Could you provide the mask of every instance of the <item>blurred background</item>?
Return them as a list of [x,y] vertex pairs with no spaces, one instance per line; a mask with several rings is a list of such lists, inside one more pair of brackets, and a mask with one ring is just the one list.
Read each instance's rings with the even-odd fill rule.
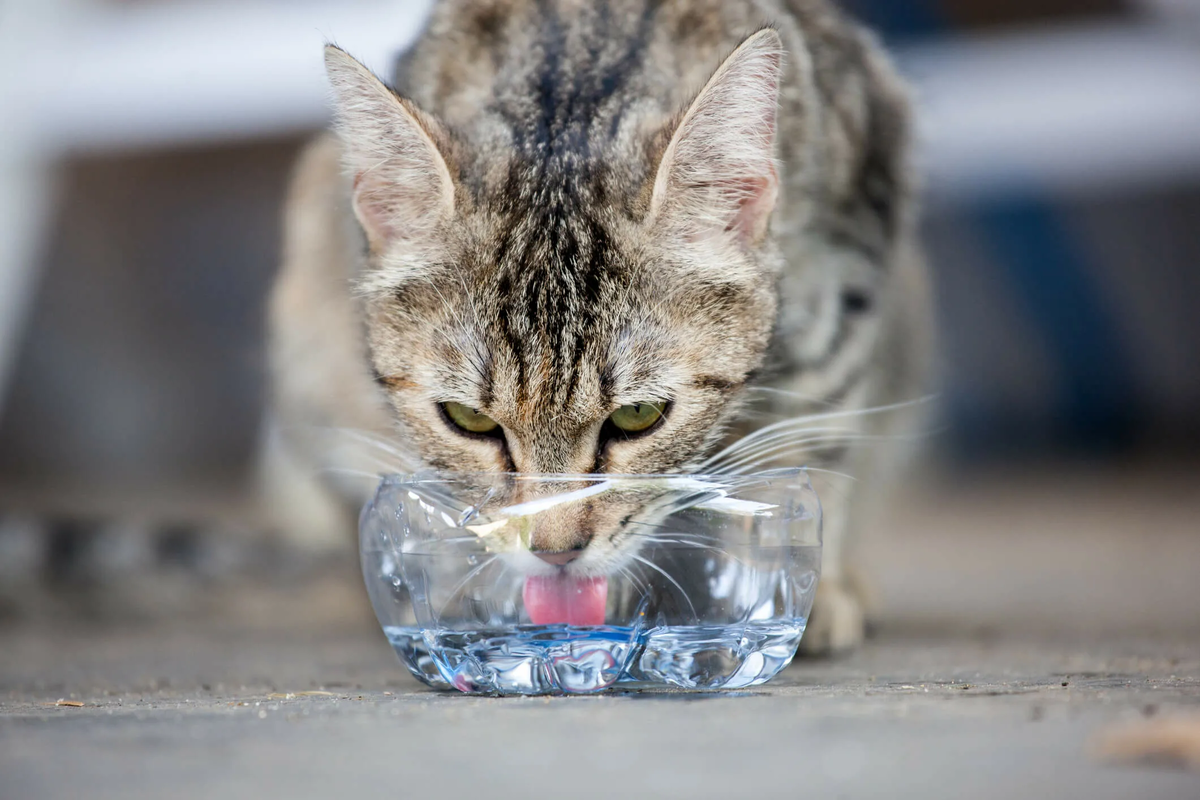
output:
[[[1200,6],[1196,0],[847,0],[845,5],[879,31],[917,91],[927,241],[937,285],[944,368],[940,388],[945,427],[864,544],[862,563],[876,591],[876,615],[887,624],[1200,627],[1195,445],[1200,441]],[[417,34],[429,4],[421,0],[10,0],[0,4],[0,98],[6,117],[0,129],[0,618],[89,616],[110,608],[118,615],[207,607],[230,596],[231,574],[295,583],[274,542],[257,534],[261,513],[255,468],[265,398],[263,302],[278,261],[280,205],[297,148],[328,122],[320,45],[332,39],[385,75],[397,51]]]

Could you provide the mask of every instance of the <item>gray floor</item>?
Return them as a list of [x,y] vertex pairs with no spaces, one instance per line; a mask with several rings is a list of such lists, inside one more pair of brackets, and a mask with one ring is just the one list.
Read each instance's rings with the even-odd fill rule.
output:
[[376,630],[355,623],[335,632],[187,630],[55,635],[39,630],[7,632],[0,653],[0,798],[100,797],[437,796],[728,797],[1200,798],[1200,774],[1170,768],[1108,765],[1094,757],[1094,737],[1114,724],[1200,712],[1200,642],[1165,638],[1083,640],[882,635],[849,659],[796,663],[771,685],[731,696],[673,694],[521,699],[474,698],[433,693],[406,677]]
[[937,481],[907,491],[883,515],[861,561],[883,632],[850,658],[796,663],[768,687],[733,695],[619,695],[569,698],[491,699],[437,694],[421,687],[402,670],[366,609],[357,569],[347,564],[322,583],[300,578],[266,591],[185,593],[173,582],[152,593],[159,623],[70,625],[111,595],[44,609],[17,626],[0,627],[0,800],[66,797],[158,798],[167,797],[525,797],[552,794],[568,797],[1059,798],[1200,798],[1200,774],[1169,766],[1115,765],[1096,756],[1096,741],[1115,727],[1194,718],[1193,745],[1200,752],[1200,559],[1198,471],[1193,466],[1099,472],[1054,470]]

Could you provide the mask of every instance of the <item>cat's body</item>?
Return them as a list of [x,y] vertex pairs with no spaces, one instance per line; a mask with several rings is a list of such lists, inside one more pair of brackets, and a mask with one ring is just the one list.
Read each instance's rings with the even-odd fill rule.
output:
[[[813,465],[867,477],[877,475],[882,447],[851,447],[860,434],[880,432],[888,416],[845,413],[921,396],[930,316],[907,167],[908,109],[902,89],[875,45],[824,0],[443,0],[421,39],[400,61],[392,84],[402,103],[339,50],[327,57],[339,101],[340,138],[322,137],[301,158],[288,207],[284,262],[270,309],[278,442],[269,459],[290,529],[328,535],[349,519],[364,490],[336,480],[294,491],[300,477],[319,468],[402,469],[423,465],[463,471],[642,472],[750,468],[766,462]],[[845,647],[862,637],[861,602],[847,589],[843,559],[853,495],[842,487],[826,496],[826,556],[810,647]],[[397,447],[381,461],[331,450],[328,431],[350,429]],[[783,424],[710,462],[726,435],[813,413],[827,417]],[[612,428],[617,408],[663,411],[645,435]],[[542,550],[585,550],[600,530],[578,540],[546,538]],[[490,429],[479,435],[446,417],[465,406]],[[752,417],[744,414],[755,387],[775,389],[759,396]]]

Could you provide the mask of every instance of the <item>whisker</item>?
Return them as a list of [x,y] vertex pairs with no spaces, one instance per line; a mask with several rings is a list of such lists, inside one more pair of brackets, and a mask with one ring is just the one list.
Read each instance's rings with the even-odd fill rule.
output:
[[[728,466],[724,471],[720,471],[714,474],[721,475],[752,475],[764,468],[778,466],[780,455],[776,454],[736,466],[736,471],[729,471]],[[817,463],[821,463],[822,453],[835,448],[843,449],[849,444],[853,445],[858,443],[834,443],[832,444],[821,444],[807,448],[803,451],[803,455],[806,460],[796,468],[806,470],[815,469],[809,465],[813,462],[807,459],[817,458]]]
[[736,457],[723,459],[722,463],[728,464],[743,461],[747,458],[757,458],[773,452],[784,452],[801,449],[805,445],[823,443],[830,441],[850,441],[862,438],[864,434],[852,433],[836,433],[833,434],[808,435],[808,437],[798,437],[766,443],[740,453]]
[[739,446],[741,442],[751,438],[760,438],[768,434],[791,427],[829,420],[872,416],[913,407],[931,402],[936,399],[936,395],[928,395],[918,399],[871,407],[819,413],[786,419],[755,431],[716,454],[712,459],[721,458]]
[[666,535],[678,537],[687,537],[701,541],[705,540],[717,542],[724,540],[720,537],[716,536],[710,536],[697,533],[675,532],[670,532],[659,529],[659,526],[648,523],[636,523],[632,522],[628,524],[637,524],[656,529],[656,534],[636,532],[631,532],[627,535],[641,537],[653,535]]
[[749,388],[750,392],[759,394],[780,396],[806,404],[817,405],[831,408],[837,406],[836,402],[834,402],[811,395],[805,395],[795,392],[774,387],[760,386],[754,386]]
[[817,433],[858,433],[861,428],[835,427],[826,427],[811,425],[802,425],[798,422],[792,427],[777,429],[768,433],[763,433],[766,428],[744,436],[726,448],[724,455],[714,456],[708,461],[716,461],[736,455],[749,447],[760,447],[784,439]]
[[477,575],[496,561],[499,555],[493,555],[481,564],[470,571],[454,588],[434,618],[436,621],[440,620],[446,609],[454,599],[457,594],[464,589],[469,582]]
[[735,451],[753,445],[758,445],[788,437],[813,433],[856,432],[862,429],[847,427],[829,427],[810,425],[804,420],[794,420],[791,427],[776,428],[768,432],[765,428],[749,434],[726,448],[727,451]]
[[[640,525],[652,529],[655,533],[649,533],[628,531],[627,536],[640,538],[649,537],[655,535],[662,535],[666,532],[661,531],[659,525],[651,523],[631,521],[628,525]],[[713,542],[719,542],[724,541],[722,537],[705,535],[696,533],[676,533],[673,532],[664,534],[678,537],[687,537],[699,541],[707,540]]]
[[655,537],[643,534],[636,535],[644,541],[656,544],[672,544],[684,546],[699,550],[704,550],[722,556],[745,566],[745,562],[729,551],[722,547],[672,538],[663,538]]
[[644,564],[659,573],[675,586],[688,604],[694,619],[698,620],[698,615],[692,602],[688,594],[678,582],[666,571],[651,561],[636,554],[630,554],[631,557],[639,562]]
[[802,440],[798,438],[818,433],[843,433],[847,435],[855,435],[859,433],[853,429],[841,428],[803,428],[793,431],[779,432],[763,439],[752,439],[748,436],[739,441],[736,445],[726,449],[726,454],[720,457],[714,457],[705,462],[706,467],[718,464],[729,459],[742,457],[755,454],[779,443],[794,443]]
[[648,584],[640,580],[634,572],[626,567],[618,564],[615,569],[629,579],[636,589],[641,593],[645,593],[648,588]]
[[740,454],[737,460],[729,461],[717,467],[706,466],[714,475],[737,474],[746,474],[748,468],[772,463],[784,455],[794,450],[799,454],[812,455],[831,449],[836,446],[857,446],[865,442],[901,442],[918,440],[932,434],[920,433],[911,435],[899,434],[878,434],[856,433],[837,436],[815,437],[800,439],[771,447],[752,450],[745,454]]
[[807,418],[797,418],[773,424],[748,434],[708,459],[705,463],[717,463],[724,459],[740,455],[743,451],[752,447],[761,446],[776,440],[816,433],[846,431],[855,432],[855,428],[830,428],[811,425]]
[[374,481],[378,481],[381,476],[377,473],[372,473],[364,471],[347,468],[335,467],[326,467],[318,470],[318,474],[325,474],[342,475],[367,479]]
[[384,451],[402,460],[410,460],[412,455],[400,449],[398,445],[391,441],[382,438],[379,434],[363,429],[327,426],[310,426],[311,430],[319,431],[324,433],[341,435],[352,440]]
[[663,536],[655,536],[651,534],[642,534],[629,534],[644,541],[662,544],[681,544],[693,547],[701,548],[705,548],[717,551],[724,552],[722,549],[714,545],[691,541],[681,538],[672,538],[672,534],[667,534]]
[[746,464],[753,463],[759,464],[768,462],[793,452],[800,454],[814,452],[819,449],[809,446],[816,444],[823,444],[827,449],[835,444],[849,444],[874,437],[863,435],[853,435],[843,434],[838,436],[829,436],[811,437],[766,448],[754,453],[744,455],[725,464],[715,470],[718,474],[743,468]]

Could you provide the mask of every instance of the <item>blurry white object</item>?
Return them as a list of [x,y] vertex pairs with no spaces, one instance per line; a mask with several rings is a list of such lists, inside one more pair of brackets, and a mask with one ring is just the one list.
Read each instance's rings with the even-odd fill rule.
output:
[[0,414],[6,398],[5,387],[16,358],[26,317],[31,307],[36,284],[36,266],[45,236],[55,181],[53,166],[37,143],[41,133],[40,125],[20,100],[27,95],[27,85],[37,57],[38,33],[52,29],[75,10],[71,0],[42,0],[36,3],[0,3],[0,47],[9,65],[26,65],[26,69],[0,69],[0,107],[5,109],[4,121],[0,126]]
[[[321,45],[335,40],[384,76],[389,74],[393,57],[417,36],[434,0],[187,0],[157,4],[103,5],[82,0],[26,0],[0,5],[0,37],[12,69],[0,71],[0,98],[6,121],[0,128],[0,396],[33,279],[32,269],[49,199],[51,167],[63,154],[202,144],[297,133],[323,125],[328,113]],[[915,79],[921,104],[922,171],[933,197],[954,200],[1036,183],[1058,190],[1090,190],[1198,179],[1200,170],[1200,48],[1174,23],[1157,25],[1094,25],[948,40],[911,47],[898,54],[903,69]],[[1167,20],[1181,20],[1200,5],[1196,0],[1144,0]]]
[[[319,48],[328,39],[337,42],[385,76],[394,56],[418,34],[433,0],[355,0],[351,2],[203,2],[122,6],[72,13],[58,29],[43,28],[26,47],[26,69],[10,77],[7,107],[29,120],[33,142],[52,153],[166,146],[277,135],[314,128],[326,120],[327,91]],[[1163,25],[1104,24],[945,40],[911,47],[898,53],[903,67],[915,79],[923,111],[924,171],[935,194],[974,193],[1032,177],[1068,185],[1157,181],[1200,172],[1200,47]]]
[[1087,190],[1195,180],[1200,174],[1200,48],[1190,39],[1162,27],[1113,24],[1039,30],[981,38],[953,39],[900,52],[901,68],[916,82],[921,109],[922,173],[935,197],[962,198],[1034,184],[1069,190]]
[[0,131],[0,410],[36,282],[36,268],[50,210],[56,162],[66,153],[207,143],[299,132],[321,125],[326,116],[326,88],[321,47],[333,40],[385,75],[393,57],[417,35],[433,0],[254,1],[214,0],[119,6],[76,0],[19,0],[0,4],[0,43],[10,68],[0,71],[0,107],[6,109]]
[[334,40],[383,75],[389,74],[392,58],[418,35],[433,0],[368,0],[309,2],[214,2],[193,1],[97,8],[71,16],[58,30],[45,30],[34,60],[21,75],[16,99],[37,124],[41,146],[60,152],[179,144],[275,135],[318,127],[327,115],[322,45]]

